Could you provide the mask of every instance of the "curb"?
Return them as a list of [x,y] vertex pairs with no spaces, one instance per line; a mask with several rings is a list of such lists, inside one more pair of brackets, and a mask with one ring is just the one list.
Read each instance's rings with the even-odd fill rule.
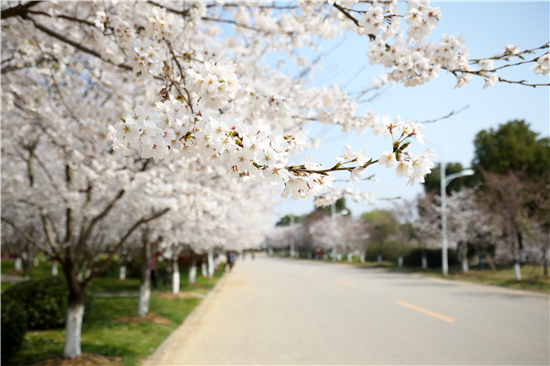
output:
[[227,272],[225,272],[213,288],[199,305],[187,316],[182,324],[172,332],[158,348],[151,355],[141,362],[141,366],[159,366],[164,364],[159,363],[167,352],[176,347],[181,347],[181,341],[186,339],[192,332],[192,328],[203,314],[208,306],[213,302],[216,295],[221,289],[227,277]]

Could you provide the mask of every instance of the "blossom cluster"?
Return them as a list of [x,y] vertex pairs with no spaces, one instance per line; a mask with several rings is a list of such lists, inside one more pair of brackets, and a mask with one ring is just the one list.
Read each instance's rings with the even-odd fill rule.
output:
[[550,53],[546,53],[537,59],[537,63],[530,68],[530,70],[534,70],[535,74],[537,75],[541,74],[545,76],[549,74],[550,72]]
[[[434,165],[431,159],[435,156],[435,151],[428,147],[424,152],[413,157],[412,153],[404,150],[409,146],[408,138],[415,137],[422,146],[424,144],[423,137],[424,127],[421,123],[413,122],[409,120],[400,121],[399,115],[393,121],[388,115],[384,115],[382,119],[394,141],[394,147],[393,151],[386,151],[381,153],[378,163],[388,168],[396,167],[396,173],[399,178],[405,177],[410,179],[406,184],[413,186],[416,180],[424,183],[424,175],[429,174]],[[395,135],[399,135],[397,140],[393,139]]]
[[194,69],[189,69],[185,72],[189,78],[189,90],[193,91],[199,99],[199,104],[205,108],[219,109],[225,105],[230,100],[235,98],[235,94],[242,88],[236,75],[233,71],[234,67],[219,63],[215,63],[213,59],[197,65],[200,65]]
[[170,160],[174,159],[203,157],[212,164],[224,166],[245,180],[266,178],[275,184],[285,181],[286,187],[282,195],[297,199],[305,197],[311,197],[324,192],[332,185],[333,178],[328,175],[318,174],[310,170],[319,169],[319,165],[310,157],[306,158],[304,164],[291,172],[284,167],[288,155],[302,151],[306,143],[306,133],[302,130],[294,134],[285,134],[279,129],[273,129],[261,120],[251,124],[246,124],[234,116],[222,115],[218,117],[197,112],[191,113],[188,105],[177,99],[170,99],[157,103],[154,108],[147,109],[139,106],[130,112],[128,116],[110,128],[114,150],[123,150],[127,155],[131,148],[141,148],[142,158],[153,158],[157,161],[163,159]]
[[[397,82],[403,82],[405,86],[414,86],[421,85],[437,77],[441,68],[451,71],[470,71],[471,67],[468,62],[469,58],[468,48],[463,45],[464,39],[460,36],[444,34],[439,43],[435,44],[422,41],[412,45],[407,44],[401,39],[397,38],[394,45],[388,46],[384,40],[379,37],[369,45],[368,57],[371,65],[379,64],[392,69],[388,76],[390,80]],[[458,80],[457,88],[467,84],[471,77],[469,73],[462,73],[457,76]]]
[[409,5],[408,10],[404,13],[404,17],[409,27],[407,31],[408,36],[414,41],[420,41],[426,37],[434,30],[438,23],[441,16],[441,12],[439,7],[431,7],[428,2],[411,1]]

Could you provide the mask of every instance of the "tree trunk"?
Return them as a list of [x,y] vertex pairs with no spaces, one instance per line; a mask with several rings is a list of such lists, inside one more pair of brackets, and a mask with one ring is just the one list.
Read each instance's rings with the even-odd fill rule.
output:
[[81,336],[82,322],[84,310],[84,304],[77,301],[68,305],[65,330],[65,341],[63,355],[66,358],[74,358],[81,355]]
[[347,255],[348,262],[352,262],[352,255],[353,254],[349,253]]
[[17,257],[15,260],[15,271],[16,271],[20,272],[22,269],[22,261],[20,257]]
[[23,259],[23,269],[24,279],[26,280],[30,279],[30,274],[31,260],[30,256],[25,256]]
[[404,257],[400,256],[398,258],[398,267],[401,268],[403,267],[403,258]]
[[144,316],[148,314],[149,308],[149,304],[151,289],[151,274],[150,270],[151,258],[151,244],[146,237],[144,240],[142,251],[141,276],[140,292],[139,296],[138,313],[139,316]]
[[54,261],[52,264],[52,274],[53,276],[57,276],[58,272],[58,266],[57,262]]
[[213,250],[211,249],[209,250],[208,251],[208,273],[209,277],[213,277],[214,275],[214,269]]
[[203,261],[201,264],[201,273],[202,277],[208,277],[208,268],[206,262]]
[[495,266],[494,262],[487,252],[484,249],[483,254],[484,258],[486,259],[490,266],[492,270],[492,271],[496,273],[497,271],[496,264]]
[[366,253],[364,252],[360,252],[360,261],[361,263],[365,263],[365,259]]
[[172,293],[175,294],[179,293],[180,287],[180,276],[178,259],[177,257],[172,259]]
[[426,249],[423,245],[421,250],[422,256],[421,261],[422,269],[427,269],[427,256]]
[[194,254],[192,254],[191,259],[191,261],[189,269],[189,274],[188,283],[191,284],[195,284],[196,282],[196,275],[197,269],[196,262],[196,258]]
[[468,273],[469,269],[468,264],[467,248],[466,244],[463,244],[460,251],[461,255],[462,266],[462,270],[464,273]]
[[126,276],[126,267],[125,265],[121,265],[120,267],[119,278],[121,280],[125,280]]
[[[65,335],[65,341],[63,355],[66,358],[74,358],[81,355],[81,334],[84,309],[84,289],[77,279],[76,264],[69,257],[63,264],[62,270],[63,269],[69,290],[68,305],[66,316]],[[70,252],[68,248],[66,252]]]
[[378,253],[377,258],[378,265],[382,265],[382,256],[383,255],[379,254]]
[[514,264],[514,271],[515,277],[517,281],[521,281],[521,276],[520,265],[518,261],[516,260]]
[[39,264],[39,259],[38,257],[34,257],[33,263],[36,268]]
[[467,257],[463,257],[462,260],[462,270],[464,273],[468,273],[469,270],[468,261]]
[[337,261],[341,261],[342,257],[340,253],[337,253],[336,255]]

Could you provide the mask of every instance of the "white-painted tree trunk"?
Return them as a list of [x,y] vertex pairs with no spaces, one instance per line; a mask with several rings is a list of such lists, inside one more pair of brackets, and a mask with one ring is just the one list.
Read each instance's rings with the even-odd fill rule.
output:
[[207,264],[203,261],[201,265],[201,273],[202,277],[208,277],[208,269]]
[[22,259],[19,257],[18,256],[15,260],[15,270],[18,271],[22,271]]
[[358,255],[360,255],[360,261],[361,263],[365,263],[365,255],[367,254],[362,252]]
[[91,274],[91,269],[86,269],[85,274],[85,278],[88,278]]
[[77,357],[81,355],[81,336],[82,322],[84,310],[84,305],[80,304],[69,306],[67,309],[65,342],[63,354],[65,358],[73,358]]
[[127,266],[124,265],[120,266],[119,279],[121,280],[125,280],[126,276],[126,267]]
[[400,256],[398,258],[398,267],[401,268],[403,267],[403,258],[404,257]]
[[426,256],[423,256],[422,259],[422,269],[427,269],[427,260]]
[[191,262],[189,270],[189,274],[188,283],[191,284],[195,284],[196,282],[196,276],[197,270],[196,261],[193,259]]
[[463,258],[462,261],[462,270],[464,273],[468,273],[469,268],[468,265],[468,260],[467,258]]
[[347,255],[348,262],[352,262],[352,255],[353,254],[349,253]]
[[339,253],[336,254],[337,261],[341,261],[342,257],[343,256]]
[[140,290],[138,308],[138,316],[143,316],[148,315],[151,290],[151,277],[152,245],[148,239],[148,230],[143,232],[142,254],[141,265],[141,275]]
[[180,276],[178,260],[174,259],[172,263],[172,293],[175,294],[179,293],[180,287]]
[[214,275],[214,266],[213,251],[211,248],[208,252],[207,259],[208,257],[208,273],[209,277],[213,277]]
[[147,279],[147,280],[140,284],[139,304],[138,305],[138,315],[140,316],[144,316],[148,314],[150,297],[151,290],[150,287],[150,278]]
[[379,254],[378,253],[377,258],[378,265],[382,265],[382,256],[383,255]]
[[39,259],[38,257],[34,257],[33,262],[33,263],[36,268],[39,264]]
[[521,280],[521,276],[520,265],[517,261],[514,265],[514,271],[516,280],[520,281]]
[[269,255],[273,255],[273,248],[271,247],[268,248],[268,253]]
[[52,265],[52,274],[53,276],[57,276],[58,272],[58,267],[57,262],[53,262]]
[[331,258],[334,263],[336,260],[336,256],[335,249],[332,249],[331,254]]

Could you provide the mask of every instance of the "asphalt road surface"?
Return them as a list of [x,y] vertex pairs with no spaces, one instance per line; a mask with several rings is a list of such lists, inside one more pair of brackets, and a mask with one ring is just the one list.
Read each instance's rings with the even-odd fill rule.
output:
[[326,364],[411,365],[546,365],[550,364],[549,345],[549,297],[545,295],[404,274],[387,273],[379,270],[307,261],[260,257],[253,261],[249,257],[242,261],[238,261],[232,272],[228,273],[191,322],[177,330],[157,351],[153,358],[156,365],[212,364]]

